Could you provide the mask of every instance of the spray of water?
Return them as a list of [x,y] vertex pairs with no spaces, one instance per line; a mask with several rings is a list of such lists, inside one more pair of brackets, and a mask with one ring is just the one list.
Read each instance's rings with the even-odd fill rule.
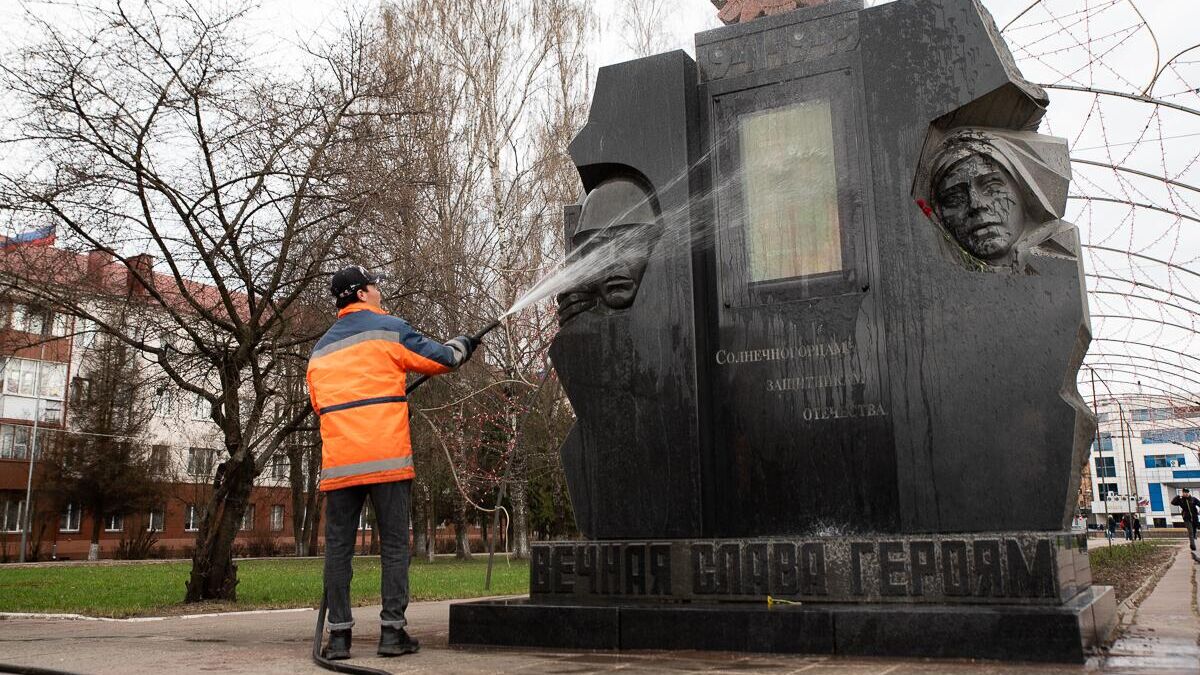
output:
[[[704,222],[696,221],[691,201],[659,215],[661,228],[654,239],[648,239],[642,228],[621,227],[625,217],[637,210],[647,202],[648,198],[632,206],[595,234],[592,238],[603,243],[572,252],[561,260],[514,302],[501,318],[516,313],[543,299],[569,291],[597,278],[617,260],[635,253],[651,260],[673,254],[685,247],[690,250],[711,246],[719,234],[719,225],[740,222],[737,211],[743,208],[742,203],[721,203],[722,217],[709,216]],[[773,179],[769,184],[761,186],[768,193],[778,195],[783,199],[803,199],[806,186],[785,183],[786,171],[769,171]],[[706,199],[713,193],[719,193],[731,184],[742,181],[740,173],[731,173],[704,193],[693,197],[692,201]],[[711,149],[690,166],[658,189],[665,192],[687,177],[694,168],[707,161],[715,150]]]

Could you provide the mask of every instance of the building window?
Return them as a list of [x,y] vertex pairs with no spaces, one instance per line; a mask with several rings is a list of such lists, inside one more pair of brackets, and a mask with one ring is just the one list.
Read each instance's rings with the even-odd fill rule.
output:
[[43,400],[41,408],[41,422],[58,423],[62,422],[62,413],[63,409],[61,401],[49,400]]
[[123,531],[123,515],[111,514],[105,518],[105,524],[104,528],[106,532],[119,532]]
[[277,532],[283,530],[284,512],[284,505],[274,505],[271,507],[270,524],[270,529]]
[[153,406],[156,413],[164,416],[172,414],[175,409],[175,395],[171,387],[165,385],[161,385],[155,390],[155,394]]
[[[1099,449],[1102,451],[1113,451],[1113,437],[1111,433],[1105,432],[1100,434],[1100,438]],[[1091,447],[1092,452],[1096,452],[1096,443],[1094,440]]]
[[52,362],[40,362],[39,395],[43,398],[49,398],[61,401],[64,397],[65,381],[67,370],[67,364]]
[[215,453],[213,449],[191,447],[188,451],[188,473],[193,476],[200,476],[207,477],[211,475],[213,468],[213,464]]
[[195,504],[187,504],[185,510],[184,527],[185,531],[196,531],[199,527],[199,521],[202,515],[201,511]]
[[1135,409],[1131,411],[1131,418],[1133,422],[1150,421],[1160,421],[1169,420],[1174,417],[1174,408],[1155,408],[1153,409]]
[[45,311],[20,303],[13,303],[10,318],[10,327],[14,330],[40,335],[44,333],[47,315]]
[[150,468],[153,473],[160,476],[166,474],[169,467],[168,445],[155,445],[151,447],[150,458]]
[[1142,444],[1196,443],[1200,441],[1200,428],[1180,428],[1176,429],[1158,429],[1142,431],[1140,435]]
[[1186,460],[1184,454],[1173,454],[1169,455],[1146,455],[1144,458],[1145,468],[1169,468],[1185,466]]
[[5,424],[0,426],[0,459],[27,459],[31,436],[31,430],[29,426]]
[[27,359],[11,358],[4,364],[3,391],[6,396],[1,417],[32,420],[40,412],[41,421],[60,422],[62,417],[62,401],[64,394],[67,364]]
[[164,530],[165,510],[161,508],[150,511],[147,530],[153,532],[160,532]]
[[281,453],[276,453],[271,457],[270,464],[270,477],[273,479],[286,479],[288,475],[289,464],[287,456]]
[[365,502],[360,513],[359,530],[362,531],[367,531],[371,530],[371,505],[369,502]]
[[211,415],[211,405],[208,400],[199,394],[194,394],[193,401],[192,418],[195,420],[201,420],[210,419]]
[[243,531],[253,530],[255,522],[255,504],[249,504],[242,516],[239,529]]
[[0,511],[0,531],[9,532],[19,532],[22,528],[21,520],[23,507],[23,500],[11,499],[4,502],[2,511]]
[[19,303],[13,303],[8,325],[14,330],[41,335],[49,334],[58,337],[66,336],[69,331],[70,316],[65,315]]
[[26,323],[27,310],[25,305],[18,303],[12,303],[9,316],[10,322],[9,326],[14,330],[22,331],[26,330]]
[[5,365],[4,370],[5,374],[4,393],[20,395],[33,395],[35,388],[35,382],[37,366],[37,361],[17,358],[10,358]]
[[1099,494],[1098,501],[1105,501],[1110,494],[1115,495],[1119,495],[1118,485],[1115,483],[1099,483],[1097,486]]
[[42,396],[42,398],[62,400],[62,389],[66,387],[67,363],[39,362],[33,359],[8,359],[4,369],[4,393],[22,396]]
[[70,390],[70,401],[72,405],[79,405],[85,403],[90,399],[91,381],[89,378],[79,377],[73,377]]
[[1105,457],[1095,457],[1096,467],[1096,473],[1097,477],[1116,477],[1115,458],[1110,456]]
[[80,528],[80,510],[79,506],[69,502],[60,516],[59,528],[60,532],[78,532]]

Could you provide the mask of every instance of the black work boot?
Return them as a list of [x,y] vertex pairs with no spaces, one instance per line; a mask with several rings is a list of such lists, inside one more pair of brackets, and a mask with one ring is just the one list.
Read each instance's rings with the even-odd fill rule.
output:
[[419,641],[409,636],[403,627],[382,626],[379,645],[377,653],[381,656],[397,656],[419,652]]
[[350,651],[352,639],[350,629],[342,630],[330,630],[328,641],[323,652],[325,658],[332,660],[342,660],[350,658]]

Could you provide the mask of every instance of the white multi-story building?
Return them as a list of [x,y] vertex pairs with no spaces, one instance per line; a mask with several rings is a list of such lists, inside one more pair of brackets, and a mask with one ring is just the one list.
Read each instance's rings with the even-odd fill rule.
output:
[[1195,402],[1161,396],[1128,395],[1099,400],[1097,407],[1099,426],[1096,439],[1091,446],[1088,468],[1091,485],[1091,524],[1104,524],[1108,515],[1139,514],[1144,525],[1152,527],[1183,527],[1179,508],[1171,506],[1171,501],[1185,486],[1194,492],[1200,489],[1200,407]]
[[[92,396],[92,364],[98,338],[95,326],[41,306],[10,291],[0,293],[0,561],[17,559],[31,472],[35,506],[39,503],[40,481],[30,450],[36,444],[40,448],[57,439],[88,432],[79,425],[76,412]],[[193,544],[200,519],[211,492],[214,473],[223,456],[221,432],[210,417],[208,402],[168,379],[154,360],[141,357],[137,369],[144,390],[135,404],[148,414],[139,442],[150,449],[152,459],[168,489],[161,505],[143,514],[102,514],[103,526],[98,547],[89,547],[92,515],[73,502],[63,506],[61,514],[43,513],[34,515],[33,543],[42,546],[42,557],[52,552],[59,557],[110,556],[120,541],[140,531],[154,531],[166,552],[177,556]],[[291,546],[291,501],[288,458],[281,452],[266,459],[242,522],[242,545],[253,539],[271,539],[281,548]],[[80,255],[54,248],[38,249],[55,269],[87,270],[118,290],[125,288],[125,272],[103,253]],[[151,308],[143,306],[137,320],[149,330],[157,324]],[[174,336],[149,334],[147,340],[172,341]],[[153,265],[148,256],[142,256],[148,274]]]

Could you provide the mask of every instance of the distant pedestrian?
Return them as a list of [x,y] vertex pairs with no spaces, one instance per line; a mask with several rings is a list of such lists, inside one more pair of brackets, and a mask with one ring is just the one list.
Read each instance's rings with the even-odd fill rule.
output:
[[1125,538],[1128,542],[1133,540],[1132,517],[1128,514],[1122,517],[1122,528],[1124,532]]
[[1196,534],[1197,522],[1200,521],[1200,500],[1192,496],[1188,488],[1182,488],[1181,494],[1172,499],[1172,505],[1181,507],[1183,521],[1188,532],[1191,550],[1196,552]]
[[1140,541],[1142,540],[1141,526],[1140,517],[1134,515],[1133,525],[1134,539]]
[[1106,538],[1111,546],[1114,536],[1115,536],[1116,522],[1113,516],[1109,514],[1107,521],[1106,530]]

